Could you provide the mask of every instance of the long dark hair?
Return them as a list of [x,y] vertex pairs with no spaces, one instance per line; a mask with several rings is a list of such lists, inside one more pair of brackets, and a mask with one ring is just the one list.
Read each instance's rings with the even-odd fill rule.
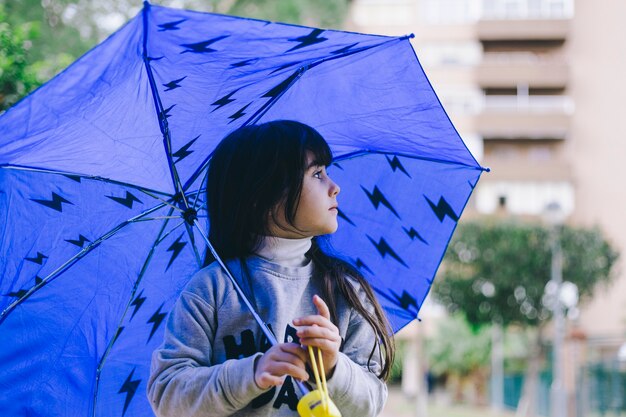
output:
[[[296,121],[281,120],[238,128],[222,140],[213,153],[208,172],[207,196],[210,225],[209,237],[217,252],[225,259],[243,259],[253,254],[259,248],[263,235],[269,235],[269,216],[276,216],[275,208],[282,203],[286,222],[293,226],[302,188],[303,179],[307,164],[307,152],[311,153],[316,164],[327,166],[332,162],[332,152],[323,137],[312,127]],[[318,237],[313,237],[311,249],[307,253],[314,266],[314,277],[320,284],[322,297],[328,304],[333,322],[338,323],[336,307],[337,297],[340,293],[351,308],[355,309],[370,325],[375,332],[383,361],[379,378],[388,380],[395,353],[395,348],[389,324],[369,284],[356,269],[346,262],[324,252],[320,247]],[[359,298],[349,278],[357,282],[365,293],[367,301],[374,308],[368,309]],[[370,360],[377,349],[375,342],[370,355]]]

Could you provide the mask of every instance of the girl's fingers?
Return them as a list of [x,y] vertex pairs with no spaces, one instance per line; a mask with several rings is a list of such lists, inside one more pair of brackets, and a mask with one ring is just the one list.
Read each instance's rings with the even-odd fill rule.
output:
[[296,344],[281,344],[272,347],[260,358],[258,366],[256,379],[259,386],[264,387],[281,384],[283,383],[285,374],[301,380],[308,380],[309,376],[305,369],[306,356],[303,348]]
[[308,380],[309,377],[308,374],[303,367],[294,365],[294,364],[286,362],[273,362],[268,365],[267,370],[271,375],[276,376],[280,376],[289,375],[297,379],[302,380]]
[[323,327],[315,326],[305,326],[298,329],[296,333],[299,339],[301,344],[304,344],[302,339],[311,338],[324,338],[329,339],[335,341],[337,341],[341,338],[336,330]]
[[319,314],[320,315],[328,320],[330,320],[330,313],[329,309],[327,305],[323,299],[317,295],[313,295],[313,302],[317,309]]
[[286,376],[275,376],[268,372],[261,372],[256,380],[257,385],[258,385],[262,388],[269,388],[269,387],[283,384]]
[[297,344],[293,343],[287,343],[279,345],[281,351],[287,354],[293,355],[300,359],[301,362],[304,363],[307,361],[307,354],[304,348]]
[[324,352],[333,352],[333,353],[338,351],[339,344],[335,341],[324,338],[304,338],[300,340],[303,345],[320,348]]
[[292,320],[295,326],[312,326],[314,325],[330,329],[334,331],[338,331],[337,327],[328,319],[320,315],[311,315]]

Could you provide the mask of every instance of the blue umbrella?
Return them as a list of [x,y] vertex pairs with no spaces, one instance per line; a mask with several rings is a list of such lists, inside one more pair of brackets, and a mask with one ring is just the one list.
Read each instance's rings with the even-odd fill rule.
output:
[[417,317],[454,228],[483,170],[467,149],[446,114],[420,66],[407,37],[388,37],[319,29],[146,5],[140,14],[45,85],[0,116],[0,364],[0,415],[152,415],[145,393],[151,351],[160,344],[165,317],[188,279],[212,258],[204,240],[207,226],[204,185],[211,152],[222,137],[239,126],[278,119],[294,119],[315,127],[330,143],[335,159],[329,171],[342,188],[340,226],[329,242],[370,280],[395,330]]

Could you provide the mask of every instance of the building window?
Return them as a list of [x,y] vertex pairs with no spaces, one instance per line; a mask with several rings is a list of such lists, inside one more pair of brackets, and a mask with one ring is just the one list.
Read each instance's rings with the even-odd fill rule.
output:
[[573,17],[574,9],[574,0],[484,0],[482,3],[482,9],[481,18],[486,19],[565,19]]
[[432,24],[458,24],[474,22],[480,17],[481,4],[481,0],[419,0],[419,20],[425,23]]
[[538,216],[542,214],[548,204],[552,202],[558,202],[566,216],[574,211],[574,190],[572,185],[565,181],[499,181],[497,182],[488,182],[480,184],[475,193],[475,205],[478,212],[485,214],[492,214],[505,207],[508,212],[515,215],[529,215]]
[[414,24],[415,9],[413,0],[362,0],[356,1],[353,14],[353,19],[356,24],[363,27],[384,25],[391,26],[400,26]]
[[433,42],[417,44],[415,48],[421,63],[426,67],[450,67],[455,66],[466,67],[475,66],[481,63],[483,57],[481,44],[476,41],[469,41],[465,42]]

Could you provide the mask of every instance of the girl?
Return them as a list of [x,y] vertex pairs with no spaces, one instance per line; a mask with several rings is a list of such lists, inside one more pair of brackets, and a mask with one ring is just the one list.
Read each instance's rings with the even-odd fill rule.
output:
[[209,167],[207,189],[211,241],[258,312],[281,343],[271,346],[242,302],[221,267],[215,262],[197,273],[182,292],[169,317],[163,344],[153,354],[148,396],[157,416],[295,416],[299,394],[293,380],[309,381],[312,376],[308,369],[305,345],[321,349],[330,396],[344,416],[375,416],[380,412],[388,394],[385,384],[393,359],[394,348],[387,323],[369,285],[355,269],[320,250],[320,236],[333,233],[337,228],[339,186],[330,179],[325,170],[332,160],[330,148],[318,132],[306,125],[292,121],[276,121],[241,128],[227,136],[216,148]]

